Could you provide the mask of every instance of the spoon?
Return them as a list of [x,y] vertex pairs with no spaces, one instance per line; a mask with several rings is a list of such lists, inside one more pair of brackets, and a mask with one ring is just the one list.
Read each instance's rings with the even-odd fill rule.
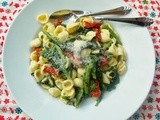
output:
[[148,17],[140,17],[126,18],[115,18],[101,17],[95,17],[96,20],[104,20],[113,21],[122,22],[134,24],[141,26],[145,26],[143,27],[150,26],[152,23],[153,25],[154,20]]
[[129,7],[127,6],[123,6],[109,10],[102,11],[100,12],[92,13],[88,11],[74,10],[65,9],[57,11],[52,13],[49,18],[51,22],[55,23],[54,22],[58,19],[61,19],[63,22],[68,20],[72,18],[74,20],[75,20],[81,17],[86,16],[91,16],[106,15],[110,14],[119,15],[125,15],[129,13],[131,12],[129,11],[133,10]]

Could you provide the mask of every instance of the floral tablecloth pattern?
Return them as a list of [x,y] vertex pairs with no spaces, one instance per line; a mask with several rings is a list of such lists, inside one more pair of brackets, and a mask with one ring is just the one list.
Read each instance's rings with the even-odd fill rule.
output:
[[[132,120],[160,120],[160,1],[158,0],[124,0],[125,2],[136,9],[140,16],[146,16],[150,17],[154,19],[154,24],[148,27],[148,29],[154,45],[156,57],[156,62],[155,75],[152,87],[146,99],[143,104],[138,110],[137,112],[132,115],[129,119]],[[20,11],[28,4],[33,0],[0,0],[0,120],[32,120],[16,103],[7,87],[6,83],[5,83],[3,74],[1,58],[2,58],[2,50],[7,33],[13,21]]]

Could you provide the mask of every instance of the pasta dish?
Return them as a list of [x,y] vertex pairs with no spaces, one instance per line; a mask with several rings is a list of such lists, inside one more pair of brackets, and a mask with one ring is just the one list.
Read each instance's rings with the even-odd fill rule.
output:
[[54,97],[59,99],[66,104],[72,105],[79,108],[80,103],[89,97],[93,97],[96,102],[96,105],[98,105],[102,99],[105,91],[110,91],[114,89],[119,82],[119,76],[124,74],[127,69],[126,62],[127,58],[125,50],[121,41],[118,35],[111,25],[104,21],[95,21],[92,17],[88,16],[80,18],[78,22],[71,21],[65,24],[61,20],[57,19],[57,20],[54,24],[49,21],[49,17],[46,13],[42,13],[37,16],[37,20],[42,26],[35,39],[31,41],[30,45],[31,49],[29,70],[31,74],[39,85],[48,91],[48,93]]

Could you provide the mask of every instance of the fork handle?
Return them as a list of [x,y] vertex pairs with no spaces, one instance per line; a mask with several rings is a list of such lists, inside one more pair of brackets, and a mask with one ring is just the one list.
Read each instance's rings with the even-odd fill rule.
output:
[[95,13],[88,14],[87,16],[91,16],[102,15],[113,14],[120,15],[124,15],[130,12],[132,9],[127,6],[122,6],[114,9],[108,10],[107,10]]
[[142,17],[128,18],[112,18],[102,17],[98,17],[96,18],[95,16],[95,19],[100,20],[104,20],[113,21],[122,22],[134,24],[142,26],[148,26],[152,24],[153,24],[153,19],[146,17]]

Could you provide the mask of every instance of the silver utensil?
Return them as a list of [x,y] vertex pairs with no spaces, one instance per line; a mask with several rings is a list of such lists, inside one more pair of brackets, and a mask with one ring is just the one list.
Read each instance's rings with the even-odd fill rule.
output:
[[57,11],[52,13],[49,18],[51,22],[53,22],[54,24],[55,20],[60,19],[63,21],[69,20],[71,18],[76,20],[77,19],[84,16],[93,16],[106,15],[110,14],[117,15],[125,15],[129,13],[131,12],[129,11],[133,10],[129,7],[127,6],[124,6],[116,8],[109,10],[102,11],[100,12],[92,13],[89,11],[73,10],[65,9]]
[[104,20],[113,21],[122,22],[134,24],[141,26],[151,26],[149,25],[153,24],[154,20],[150,18],[146,17],[142,17],[128,18],[115,18],[101,17],[95,17],[96,20]]

